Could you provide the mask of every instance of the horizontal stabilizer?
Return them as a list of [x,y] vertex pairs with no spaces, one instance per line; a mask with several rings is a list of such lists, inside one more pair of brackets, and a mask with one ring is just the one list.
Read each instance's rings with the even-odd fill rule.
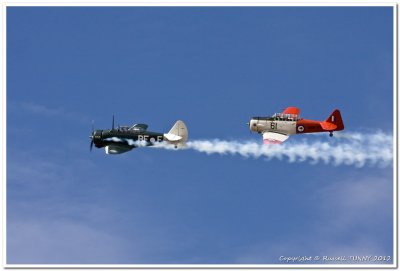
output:
[[277,133],[271,132],[266,132],[264,133],[263,134],[263,143],[266,144],[279,144],[283,142],[289,138],[289,136],[284,134]]
[[184,137],[180,136],[174,134],[166,133],[168,134],[164,134],[164,136],[167,140],[172,142],[177,141],[179,141]]
[[337,128],[337,124],[336,126],[335,124],[324,121],[325,122],[322,122],[320,123],[323,130],[329,131],[333,131]]
[[[331,114],[325,121],[321,123],[321,127],[325,130],[332,131],[340,131],[344,129],[344,126],[340,111],[336,109]],[[326,124],[331,124],[335,126],[335,128],[331,128],[334,126],[326,126]],[[325,127],[327,128],[329,129],[325,129]],[[324,122],[324,127],[323,125]]]
[[171,144],[175,145],[175,148],[184,146],[188,139],[188,130],[184,122],[179,120],[178,120],[170,130],[168,133],[164,134],[164,140]]

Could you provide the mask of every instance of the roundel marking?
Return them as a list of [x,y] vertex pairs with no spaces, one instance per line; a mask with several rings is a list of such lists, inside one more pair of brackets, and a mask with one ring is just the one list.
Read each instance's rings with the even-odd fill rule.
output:
[[151,143],[154,143],[155,142],[155,138],[151,137],[153,138],[150,138]]
[[297,129],[299,132],[303,132],[304,130],[304,126],[301,125],[297,127]]

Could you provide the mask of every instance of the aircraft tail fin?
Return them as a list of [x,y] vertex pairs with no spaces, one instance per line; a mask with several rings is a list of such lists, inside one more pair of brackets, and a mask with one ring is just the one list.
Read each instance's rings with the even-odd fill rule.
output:
[[171,129],[168,133],[164,134],[164,138],[169,142],[173,144],[175,144],[175,146],[180,146],[185,145],[188,139],[188,130],[184,122],[180,120],[178,120]]
[[336,109],[331,114],[325,121],[321,123],[321,125],[324,130],[335,131],[339,131],[344,129],[344,126],[340,111]]

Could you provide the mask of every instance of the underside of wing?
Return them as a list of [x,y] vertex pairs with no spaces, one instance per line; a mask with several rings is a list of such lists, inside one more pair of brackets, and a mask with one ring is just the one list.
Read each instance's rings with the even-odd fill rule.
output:
[[284,134],[277,133],[271,132],[266,132],[264,133],[263,134],[263,144],[280,144],[289,138],[289,136]]
[[126,146],[114,145],[110,145],[105,147],[105,152],[108,154],[120,154],[131,150],[135,147],[131,146]]
[[285,114],[300,115],[300,109],[296,107],[288,107],[281,113]]

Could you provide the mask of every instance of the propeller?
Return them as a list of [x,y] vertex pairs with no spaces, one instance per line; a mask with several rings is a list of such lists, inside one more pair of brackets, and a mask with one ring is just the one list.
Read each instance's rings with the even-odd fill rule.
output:
[[88,138],[91,138],[90,149],[91,152],[93,147],[94,142],[93,137],[94,139],[94,121],[92,121],[92,133],[90,137]]
[[251,134],[252,130],[251,132],[250,126],[250,122],[251,118],[249,118],[250,120],[245,124],[248,126],[249,130],[249,134]]

